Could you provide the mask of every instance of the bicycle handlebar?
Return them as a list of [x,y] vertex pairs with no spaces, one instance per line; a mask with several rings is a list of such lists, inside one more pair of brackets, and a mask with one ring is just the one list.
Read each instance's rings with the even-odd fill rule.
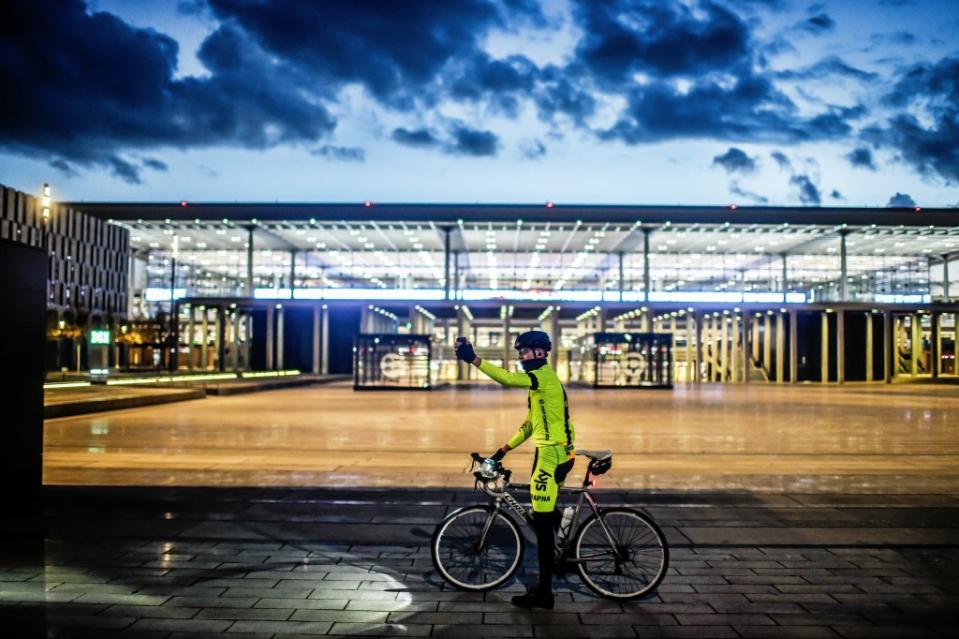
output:
[[[476,480],[485,483],[493,481],[503,476],[508,483],[511,476],[511,471],[503,467],[502,462],[494,461],[495,467],[492,469],[498,474],[493,477],[484,477],[481,471],[474,471],[473,473]],[[472,452],[471,457],[473,460],[474,468],[476,463],[483,464],[488,460],[477,452]]]

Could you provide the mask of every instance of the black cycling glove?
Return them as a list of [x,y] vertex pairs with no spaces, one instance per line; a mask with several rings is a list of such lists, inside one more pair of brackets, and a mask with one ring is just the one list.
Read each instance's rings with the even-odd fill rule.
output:
[[456,340],[456,357],[461,360],[467,363],[472,363],[476,358],[475,352],[472,346],[466,338],[461,337]]
[[506,453],[500,448],[489,457],[497,462],[501,461],[504,457]]

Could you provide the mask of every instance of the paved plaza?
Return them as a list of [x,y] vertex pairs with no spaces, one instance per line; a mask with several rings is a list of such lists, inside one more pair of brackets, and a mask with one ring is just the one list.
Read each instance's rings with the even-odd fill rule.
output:
[[[507,586],[487,593],[457,592],[439,578],[431,563],[428,544],[434,525],[455,508],[482,500],[468,473],[467,452],[494,450],[525,414],[524,394],[483,386],[447,388],[428,393],[394,392],[359,393],[336,384],[52,419],[45,422],[45,497],[40,520],[9,512],[0,559],[0,626],[22,636],[64,637],[349,636],[361,635],[562,637],[951,637],[959,625],[959,435],[955,386],[689,386],[670,392],[629,392],[572,388],[571,397],[580,446],[615,450],[613,470],[600,478],[598,497],[603,505],[627,504],[645,510],[660,523],[671,545],[670,570],[656,593],[643,601],[621,603],[598,599],[573,575],[558,581],[556,610],[529,614],[507,603],[535,570],[535,551],[530,543],[522,570]],[[517,471],[528,469],[531,455],[521,449],[505,459]]]
[[[393,486],[462,488],[468,484],[469,451],[492,452],[511,435],[526,416],[525,392],[486,385],[441,388],[432,392],[354,392],[348,384],[334,384],[234,397],[209,397],[204,400],[46,421],[45,430],[45,479],[46,484],[181,486]],[[806,493],[959,493],[959,387],[951,385],[701,385],[678,385],[674,391],[569,388],[577,447],[614,450],[614,470],[602,479],[601,486],[645,490],[739,490]],[[517,469],[531,468],[532,450],[527,445],[510,454],[507,464]],[[572,474],[575,481],[585,467],[579,463]]]
[[558,581],[556,610],[530,614],[508,604],[528,570],[535,570],[535,552],[530,550],[518,580],[486,594],[458,592],[441,581],[432,567],[427,543],[434,524],[451,509],[479,499],[473,492],[448,490],[106,489],[54,488],[47,494],[46,540],[32,557],[8,543],[0,567],[0,614],[4,628],[20,628],[14,636],[155,637],[335,635],[645,637],[949,637],[959,625],[959,498],[936,496],[758,495],[746,493],[690,493],[653,495],[607,491],[599,496],[604,504],[626,503],[644,508],[662,524],[671,542],[671,569],[654,597],[626,604],[598,599],[574,576]]

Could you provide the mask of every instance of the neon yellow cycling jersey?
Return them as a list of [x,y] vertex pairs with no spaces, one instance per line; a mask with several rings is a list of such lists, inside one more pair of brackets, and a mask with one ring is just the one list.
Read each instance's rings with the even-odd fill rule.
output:
[[575,432],[573,424],[569,417],[568,401],[563,387],[555,372],[546,364],[530,371],[510,372],[483,359],[480,364],[479,369],[494,380],[505,386],[528,388],[528,414],[526,420],[508,442],[509,448],[515,448],[531,437],[537,449],[548,446],[563,446],[571,451],[575,441]]

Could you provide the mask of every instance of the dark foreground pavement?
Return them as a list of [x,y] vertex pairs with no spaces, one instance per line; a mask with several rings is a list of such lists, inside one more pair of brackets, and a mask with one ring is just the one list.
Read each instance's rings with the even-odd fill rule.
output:
[[[30,539],[27,519],[7,516],[0,559],[0,636],[121,636],[154,637],[338,635],[644,637],[951,637],[959,634],[959,497],[923,496],[600,493],[602,504],[627,503],[647,509],[665,529],[672,545],[670,572],[654,597],[635,603],[607,602],[592,595],[574,575],[558,583],[556,610],[530,614],[511,607],[507,599],[522,587],[519,582],[486,594],[456,592],[441,581],[432,568],[427,543],[434,524],[452,509],[480,498],[469,491],[411,490],[335,490],[79,489],[55,488],[46,493],[43,535]],[[530,551],[524,569],[535,569],[535,557]]]

